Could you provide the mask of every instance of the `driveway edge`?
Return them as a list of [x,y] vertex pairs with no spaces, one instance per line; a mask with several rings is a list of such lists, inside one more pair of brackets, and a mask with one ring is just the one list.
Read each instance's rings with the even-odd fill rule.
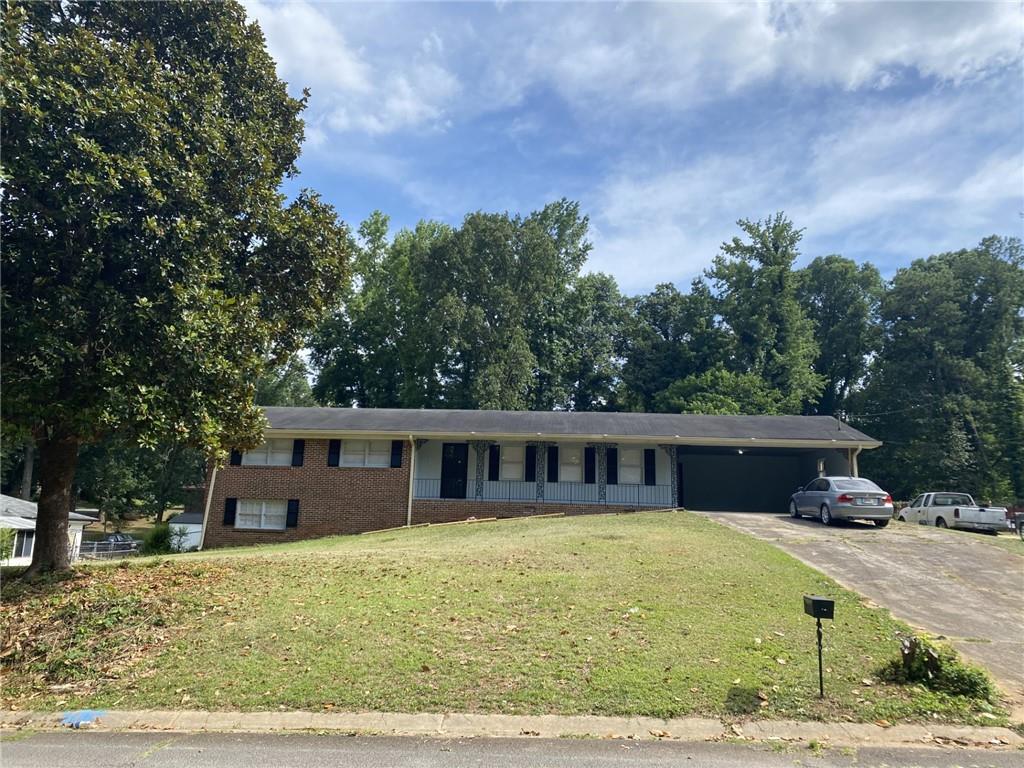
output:
[[671,740],[692,742],[729,741],[804,743],[815,742],[823,746],[852,747],[864,746],[913,747],[938,745],[1001,748],[1024,748],[1024,738],[1009,728],[914,724],[885,727],[868,723],[834,723],[791,721],[755,721],[728,723],[712,718],[691,718],[663,719],[643,717],[564,716],[551,715],[529,716],[449,713],[441,714],[312,712],[290,711],[240,712],[142,710],[138,711],[92,711],[59,713],[0,710],[0,730],[44,730],[74,728],[99,731],[127,731],[187,733],[206,732],[259,733],[320,732],[452,738],[520,737],[629,739],[634,740]]

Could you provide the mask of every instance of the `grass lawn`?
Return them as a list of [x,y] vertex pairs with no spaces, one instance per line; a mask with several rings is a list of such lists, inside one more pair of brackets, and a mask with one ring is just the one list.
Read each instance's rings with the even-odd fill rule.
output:
[[[0,628],[4,707],[65,707],[444,711],[679,716],[693,714],[873,720],[931,719],[970,721],[991,707],[961,698],[878,682],[877,670],[898,654],[897,633],[908,628],[769,544],[686,512],[523,520],[426,528],[83,567],[71,581],[27,587],[9,579],[3,586]],[[802,614],[803,593],[824,593],[837,599],[835,623],[826,622],[827,700],[818,700],[813,620]]]

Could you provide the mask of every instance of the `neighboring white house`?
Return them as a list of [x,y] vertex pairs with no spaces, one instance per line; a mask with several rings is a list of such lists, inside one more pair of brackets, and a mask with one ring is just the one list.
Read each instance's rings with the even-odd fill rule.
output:
[[[3,565],[17,566],[30,565],[34,548],[37,507],[36,503],[5,495],[0,495],[0,528],[14,529],[14,542],[10,557],[2,561]],[[97,520],[88,516],[77,513],[70,513],[68,534],[70,559],[78,560],[84,527]]]
[[185,512],[172,517],[168,521],[172,534],[172,546],[178,551],[189,551],[198,549],[201,541],[203,518],[203,512]]

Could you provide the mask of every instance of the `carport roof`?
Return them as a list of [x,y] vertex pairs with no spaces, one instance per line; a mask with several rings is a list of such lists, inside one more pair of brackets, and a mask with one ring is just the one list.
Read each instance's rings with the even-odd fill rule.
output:
[[877,447],[881,442],[830,416],[736,416],[602,412],[393,409],[301,407],[265,407],[270,436],[292,434],[318,436],[353,434],[381,434],[418,437],[465,436],[471,438],[569,438],[640,440],[647,439],[670,443],[722,445],[738,444],[831,445]]

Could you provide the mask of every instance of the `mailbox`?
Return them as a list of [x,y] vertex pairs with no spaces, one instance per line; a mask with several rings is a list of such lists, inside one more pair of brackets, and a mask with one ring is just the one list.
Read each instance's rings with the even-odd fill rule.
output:
[[806,614],[817,619],[834,619],[834,601],[828,597],[804,595],[804,609]]

